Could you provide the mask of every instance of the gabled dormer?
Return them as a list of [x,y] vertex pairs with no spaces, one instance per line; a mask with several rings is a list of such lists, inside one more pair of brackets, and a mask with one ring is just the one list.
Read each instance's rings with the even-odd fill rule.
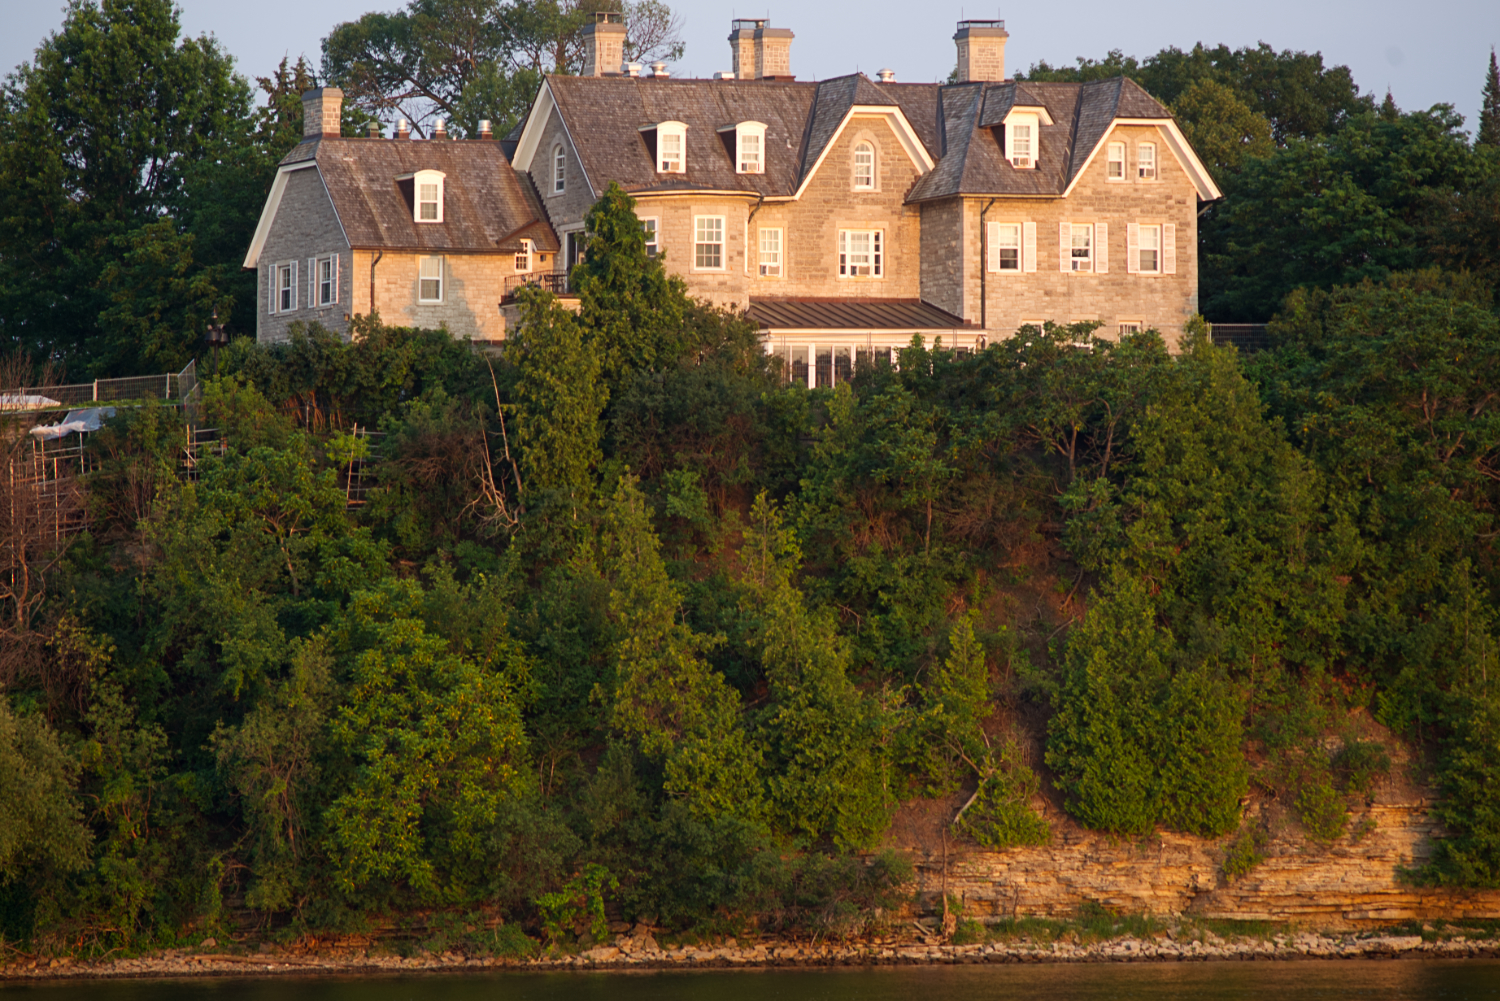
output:
[[1053,121],[1045,106],[1016,104],[1010,109],[1002,120],[998,130],[1003,154],[1013,167],[1019,169],[1037,169],[1040,157],[1040,127],[1054,125]]
[[411,210],[413,222],[420,224],[442,223],[444,219],[445,187],[446,173],[431,169],[424,169],[407,174],[400,175],[395,179]]
[[669,120],[646,126],[642,126],[639,130],[655,163],[655,169],[657,174],[681,174],[686,172],[686,141],[687,125],[681,121]]
[[761,174],[765,172],[766,143],[766,124],[756,121],[746,121],[717,129],[738,174]]

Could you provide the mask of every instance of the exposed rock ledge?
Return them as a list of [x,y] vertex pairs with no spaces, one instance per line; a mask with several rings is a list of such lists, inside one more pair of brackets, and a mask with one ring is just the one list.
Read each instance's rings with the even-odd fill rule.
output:
[[1142,842],[1115,841],[1072,825],[1056,825],[1053,845],[994,852],[971,851],[919,854],[917,862],[922,910],[930,914],[941,909],[942,889],[962,904],[962,916],[983,921],[1022,917],[1067,917],[1089,901],[1125,914],[1190,915],[1208,918],[1288,923],[1315,930],[1371,928],[1401,922],[1500,918],[1500,891],[1462,891],[1413,886],[1401,877],[1402,870],[1420,866],[1431,857],[1437,826],[1422,802],[1376,804],[1351,822],[1351,830],[1366,832],[1326,847],[1312,845],[1297,834],[1272,839],[1263,862],[1233,884],[1223,877],[1223,845],[1201,839],[1164,833]]

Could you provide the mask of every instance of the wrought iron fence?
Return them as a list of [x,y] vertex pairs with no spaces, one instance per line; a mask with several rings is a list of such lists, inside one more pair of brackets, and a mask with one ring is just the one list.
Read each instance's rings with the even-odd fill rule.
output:
[[1263,350],[1270,347],[1266,324],[1216,324],[1210,324],[1210,339],[1213,344],[1220,345],[1230,344],[1242,352],[1249,352]]
[[560,296],[567,296],[572,292],[567,272],[543,272],[511,276],[504,279],[502,305],[512,302],[521,288],[532,287]]

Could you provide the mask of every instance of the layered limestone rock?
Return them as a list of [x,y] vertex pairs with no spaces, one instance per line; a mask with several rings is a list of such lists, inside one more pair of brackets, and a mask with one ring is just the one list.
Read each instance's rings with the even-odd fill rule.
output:
[[942,889],[961,902],[963,916],[981,921],[1025,917],[1070,917],[1090,902],[1117,912],[1295,923],[1314,929],[1349,929],[1410,921],[1500,918],[1500,892],[1457,891],[1414,886],[1402,874],[1430,859],[1437,830],[1424,802],[1374,805],[1351,823],[1351,833],[1330,846],[1319,846],[1290,831],[1270,839],[1264,861],[1233,883],[1223,876],[1224,843],[1165,833],[1137,842],[1116,840],[1068,825],[1056,827],[1053,845],[996,852],[950,849],[945,855],[931,851],[916,857],[922,907],[930,913],[941,910]]

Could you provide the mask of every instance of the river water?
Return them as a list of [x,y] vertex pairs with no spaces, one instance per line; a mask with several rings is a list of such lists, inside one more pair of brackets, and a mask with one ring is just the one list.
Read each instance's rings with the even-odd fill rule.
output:
[[813,970],[679,971],[576,973],[439,974],[420,976],[84,981],[0,985],[0,995],[31,1001],[909,1001],[1236,1001],[1250,999],[1273,1001],[1404,1001],[1410,999],[1500,999],[1500,960],[1351,960],[1329,961],[953,966]]

